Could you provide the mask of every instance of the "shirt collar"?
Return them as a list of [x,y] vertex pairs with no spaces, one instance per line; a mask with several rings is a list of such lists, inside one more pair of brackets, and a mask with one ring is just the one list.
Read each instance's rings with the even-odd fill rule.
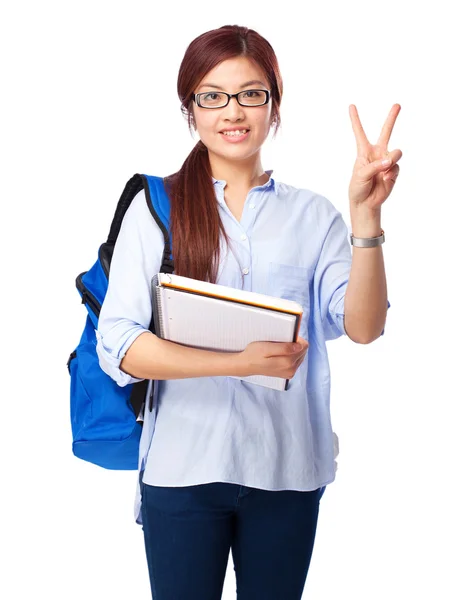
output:
[[[265,172],[269,175],[269,179],[264,184],[260,186],[255,186],[259,189],[268,189],[273,188],[276,195],[278,195],[278,184],[272,176],[273,170],[266,170]],[[217,185],[223,189],[226,185],[226,180],[218,180],[212,177],[212,181],[215,186]]]

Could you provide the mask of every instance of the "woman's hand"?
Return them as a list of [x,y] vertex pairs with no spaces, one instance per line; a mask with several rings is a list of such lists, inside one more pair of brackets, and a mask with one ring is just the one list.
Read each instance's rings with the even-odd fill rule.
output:
[[303,361],[309,346],[308,342],[304,339],[298,336],[297,343],[297,349],[295,343],[272,342],[253,342],[247,345],[244,351],[240,352],[237,357],[236,376],[263,375],[291,379]]
[[[374,215],[379,215],[382,204],[389,196],[393,188],[399,172],[398,162],[402,155],[401,150],[397,149],[389,152],[387,147],[397,117],[401,108],[400,104],[394,104],[382,129],[379,139],[375,145],[370,144],[364,131],[355,105],[350,105],[349,111],[357,146],[357,155],[349,188],[351,218],[359,219],[359,214]],[[381,164],[384,159],[390,159],[390,164]]]

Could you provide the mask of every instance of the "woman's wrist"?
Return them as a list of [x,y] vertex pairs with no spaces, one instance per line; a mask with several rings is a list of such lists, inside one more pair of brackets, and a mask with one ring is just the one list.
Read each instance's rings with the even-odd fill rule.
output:
[[359,238],[371,238],[380,236],[382,231],[381,222],[381,211],[370,211],[362,209],[356,209],[351,212],[351,232],[354,237]]

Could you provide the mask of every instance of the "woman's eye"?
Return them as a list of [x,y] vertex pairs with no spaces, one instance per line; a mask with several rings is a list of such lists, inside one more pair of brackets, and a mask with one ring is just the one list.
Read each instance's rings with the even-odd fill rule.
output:
[[206,94],[205,97],[206,100],[213,100],[217,99],[218,95],[217,93],[208,93],[210,94]]

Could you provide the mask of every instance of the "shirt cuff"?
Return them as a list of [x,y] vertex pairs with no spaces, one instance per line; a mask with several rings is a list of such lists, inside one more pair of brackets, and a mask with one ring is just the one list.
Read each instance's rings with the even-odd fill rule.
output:
[[332,308],[330,305],[329,310],[330,314],[337,328],[338,328],[342,335],[347,335],[344,325],[344,312],[345,294],[343,294],[339,301]]
[[136,378],[126,373],[120,369],[120,364],[127,350],[137,337],[148,330],[141,328],[133,332],[121,347],[117,355],[116,355],[109,349],[104,346],[102,333],[95,329],[96,338],[97,342],[96,349],[101,369],[115,381],[121,387],[137,382],[144,381],[144,378]]

